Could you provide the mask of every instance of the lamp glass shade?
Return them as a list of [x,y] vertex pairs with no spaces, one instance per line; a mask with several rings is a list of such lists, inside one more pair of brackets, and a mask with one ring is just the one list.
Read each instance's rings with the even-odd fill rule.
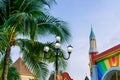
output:
[[48,52],[49,51],[49,47],[47,46],[45,46],[44,49],[45,52]]
[[67,48],[68,52],[71,53],[73,49],[73,48],[70,44]]
[[61,44],[58,42],[55,43],[55,48],[58,49],[60,48]]
[[60,36],[56,36],[56,41],[59,41],[60,43],[61,37]]

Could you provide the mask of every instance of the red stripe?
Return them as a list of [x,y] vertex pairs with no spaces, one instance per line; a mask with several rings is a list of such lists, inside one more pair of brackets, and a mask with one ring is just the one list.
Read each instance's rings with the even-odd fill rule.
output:
[[118,51],[120,51],[120,44],[118,44],[118,45],[107,50],[101,53],[96,55],[94,58],[95,61],[101,58],[109,56],[111,52]]

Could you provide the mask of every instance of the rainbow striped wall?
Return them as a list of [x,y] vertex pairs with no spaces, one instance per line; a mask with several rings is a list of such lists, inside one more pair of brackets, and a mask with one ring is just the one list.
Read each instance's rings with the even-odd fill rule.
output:
[[106,59],[99,61],[97,63],[98,76],[98,80],[101,80],[106,71],[110,69],[112,67],[116,66],[120,66],[120,55],[116,55],[116,56]]

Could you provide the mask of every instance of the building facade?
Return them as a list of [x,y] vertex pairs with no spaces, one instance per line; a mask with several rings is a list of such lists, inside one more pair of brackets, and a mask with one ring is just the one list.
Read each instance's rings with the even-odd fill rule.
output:
[[21,79],[22,80],[34,80],[34,78],[33,74],[32,74],[24,63],[22,59],[20,58],[18,58],[18,59],[13,65],[16,69],[18,72]]
[[91,80],[120,80],[120,44],[117,45],[101,53],[98,53],[97,49],[96,38],[94,33],[92,29],[91,28],[91,32],[89,37],[90,43],[89,53],[90,65],[89,63],[90,67]]

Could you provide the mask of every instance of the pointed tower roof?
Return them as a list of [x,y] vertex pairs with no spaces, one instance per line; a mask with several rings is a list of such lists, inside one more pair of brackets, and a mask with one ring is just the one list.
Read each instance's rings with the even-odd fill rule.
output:
[[85,77],[86,76],[84,80],[89,80],[89,79],[87,75],[87,73],[85,73]]
[[93,31],[93,28],[91,26],[91,30],[89,38],[90,38],[90,39],[95,37],[95,35]]
[[18,59],[13,65],[19,73],[21,76],[21,74],[24,75],[33,76],[33,75],[29,70],[21,58],[18,58]]
[[89,79],[86,75],[85,80],[89,80]]

